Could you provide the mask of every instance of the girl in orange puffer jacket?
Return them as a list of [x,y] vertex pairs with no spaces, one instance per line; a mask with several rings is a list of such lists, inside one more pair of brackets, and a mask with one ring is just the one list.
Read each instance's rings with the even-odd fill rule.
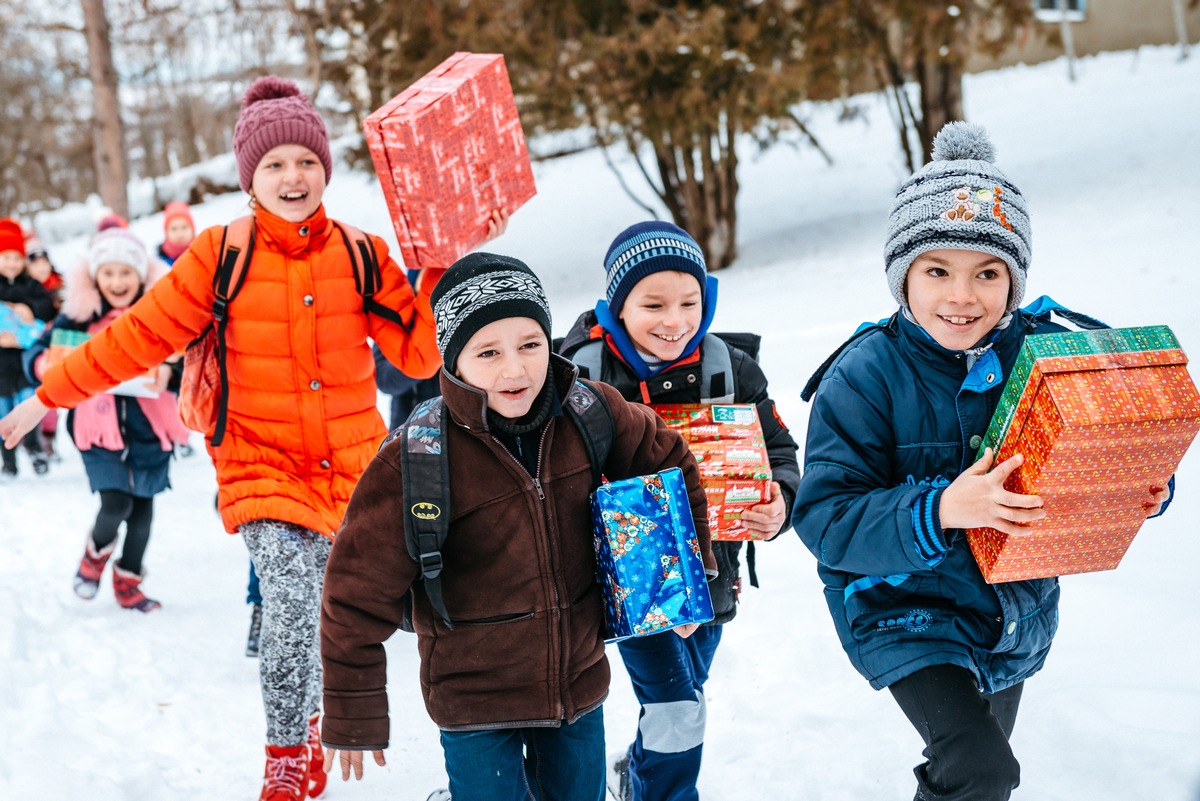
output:
[[[220,510],[227,531],[243,535],[261,579],[264,615],[259,668],[267,717],[267,767],[261,800],[295,801],[324,787],[317,723],[322,685],[317,632],[325,560],[354,485],[387,432],[379,413],[369,337],[407,374],[426,378],[440,367],[428,294],[438,276],[426,275],[416,295],[380,238],[370,237],[383,274],[374,300],[397,312],[407,327],[365,313],[346,245],[321,204],[332,167],[327,132],[320,115],[292,83],[270,76],[257,80],[247,91],[232,140],[241,186],[250,194],[256,227],[255,249],[242,287],[229,307],[226,343],[228,422],[221,445],[206,442],[217,471]],[[222,244],[222,228],[204,230],[164,277],[130,311],[46,374],[36,397],[0,421],[0,435],[7,444],[54,406],[73,406],[123,379],[142,373],[195,340],[212,320],[213,278]]]

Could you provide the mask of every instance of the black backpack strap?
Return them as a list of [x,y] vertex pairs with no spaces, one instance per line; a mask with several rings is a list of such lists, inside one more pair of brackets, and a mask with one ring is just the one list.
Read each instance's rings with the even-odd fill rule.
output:
[[582,381],[577,380],[567,394],[564,407],[570,417],[582,434],[592,468],[593,476],[592,487],[598,487],[602,481],[603,467],[607,460],[614,436],[615,425],[610,407],[601,392]]
[[714,334],[706,334],[702,340],[703,356],[701,364],[702,379],[701,402],[706,403],[733,403],[736,391],[736,383],[733,372],[731,355],[725,341]]
[[354,268],[356,287],[363,298],[363,310],[398,325],[407,333],[411,332],[415,319],[415,313],[406,321],[396,310],[385,306],[377,301],[374,296],[379,289],[382,281],[382,274],[376,253],[368,237],[359,229],[339,221],[332,221],[338,231],[346,248]]
[[227,424],[229,384],[227,368],[226,330],[228,325],[230,304],[243,286],[255,243],[254,217],[243,217],[234,221],[224,229],[217,269],[213,278],[214,297],[212,307],[212,314],[217,343],[217,356],[221,390],[213,434],[210,440],[213,447],[222,443]]
[[749,332],[711,332],[718,338],[744,352],[757,362],[759,358],[762,339],[761,335]]
[[808,380],[801,393],[801,399],[806,402],[811,400],[824,376],[840,355],[853,343],[863,336],[874,331],[887,328],[893,326],[896,318],[894,316],[888,320],[873,324],[864,323],[821,364]]
[[445,446],[443,426],[445,404],[439,395],[418,405],[403,426],[402,441],[402,477],[405,508],[404,525],[407,549],[410,555],[420,565],[422,582],[434,612],[441,617],[447,628],[453,628],[443,597],[440,577],[443,567],[441,548],[448,534],[450,515],[450,487],[449,464]]

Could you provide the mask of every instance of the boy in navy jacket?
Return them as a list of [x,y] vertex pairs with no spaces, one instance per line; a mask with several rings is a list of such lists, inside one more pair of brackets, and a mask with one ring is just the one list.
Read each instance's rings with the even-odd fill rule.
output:
[[[774,410],[764,373],[750,354],[708,332],[717,304],[717,280],[707,274],[701,247],[685,231],[667,222],[638,222],[617,235],[606,254],[607,296],[579,318],[559,348],[587,376],[614,386],[626,400],[650,404],[731,403],[756,405],[762,425],[774,481],[770,497],[744,513],[741,522],[761,539],[771,539],[785,529],[799,479],[795,441]],[[670,634],[624,640],[617,644],[641,707],[637,737],[616,767],[620,777],[619,795],[625,801],[685,801],[698,798],[696,784],[700,769],[706,717],[704,686],[725,624],[734,618],[740,589],[740,541],[713,542],[720,575],[710,585],[715,618],[686,640]]]
[[[1041,669],[1058,626],[1058,579],[1046,578],[989,585],[985,583],[962,533],[965,528],[986,526],[1019,536],[1022,525],[1045,517],[1040,497],[1006,492],[1003,481],[1022,463],[1019,454],[992,469],[992,453],[971,464],[1024,337],[1064,329],[1020,310],[1030,258],[1030,225],[1024,197],[993,163],[994,151],[982,127],[958,122],[947,125],[934,141],[933,160],[902,185],[891,210],[885,256],[889,285],[901,308],[888,322],[850,340],[825,372],[813,401],[802,478],[792,520],[798,534],[816,557],[837,632],[852,662],[877,690],[886,687],[925,742],[925,762],[915,769],[919,799],[1007,800],[1019,781],[1019,766],[1009,744],[1025,680]],[[1159,513],[1169,494],[1146,489],[1147,515]]]

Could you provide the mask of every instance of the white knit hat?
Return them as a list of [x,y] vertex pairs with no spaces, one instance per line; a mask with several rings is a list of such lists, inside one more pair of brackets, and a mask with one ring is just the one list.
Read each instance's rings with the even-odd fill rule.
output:
[[116,263],[131,266],[145,282],[147,275],[149,258],[145,247],[135,235],[126,229],[111,228],[100,232],[94,236],[89,249],[88,260],[90,275],[94,278],[100,266],[110,263]]

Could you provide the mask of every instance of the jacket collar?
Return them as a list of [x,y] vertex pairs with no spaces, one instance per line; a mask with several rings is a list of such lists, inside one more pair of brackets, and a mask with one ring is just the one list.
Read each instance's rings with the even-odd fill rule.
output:
[[288,256],[298,257],[309,251],[318,250],[323,247],[331,232],[333,226],[326,216],[323,203],[310,217],[303,221],[295,223],[287,221],[257,205],[254,211],[256,234],[259,244],[267,244],[273,250],[277,250]]
[[623,325],[612,313],[605,299],[599,300],[594,309],[596,321],[609,334],[614,349],[633,370],[641,381],[676,364],[696,351],[712,323],[716,308],[718,283],[715,277],[707,276],[703,297],[704,307],[699,327],[684,349],[685,356],[673,363],[649,366],[641,357]]
[[[442,393],[447,411],[456,423],[474,433],[490,433],[487,417],[487,396],[485,391],[467,384],[446,370],[444,365],[439,376]],[[565,398],[578,376],[578,368],[565,358],[552,353],[550,357],[550,366],[547,380],[554,380],[560,398]]]

